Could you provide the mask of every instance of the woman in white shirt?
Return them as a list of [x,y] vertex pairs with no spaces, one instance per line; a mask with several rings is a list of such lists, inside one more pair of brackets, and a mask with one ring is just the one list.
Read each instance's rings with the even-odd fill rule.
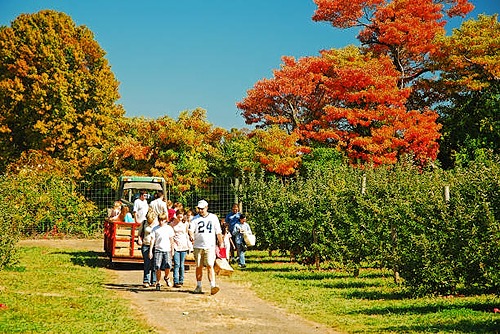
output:
[[173,271],[174,287],[177,288],[182,287],[184,282],[185,264],[185,260],[187,253],[189,249],[189,238],[188,231],[189,223],[187,220],[183,209],[178,209],[173,220],[172,220],[170,225],[174,231],[174,266]]

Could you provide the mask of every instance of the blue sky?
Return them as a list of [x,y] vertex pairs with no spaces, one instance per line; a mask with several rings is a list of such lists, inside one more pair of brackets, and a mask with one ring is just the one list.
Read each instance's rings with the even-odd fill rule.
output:
[[[65,12],[79,25],[85,25],[93,31],[100,46],[107,52],[106,56],[120,85],[121,102],[128,117],[143,116],[149,118],[168,116],[176,119],[181,111],[194,109],[199,106],[207,111],[207,119],[212,124],[226,129],[247,127],[235,104],[246,96],[246,92],[260,79],[272,77],[272,70],[279,68],[283,54],[298,57],[317,55],[321,49],[339,48],[356,43],[357,30],[338,30],[325,23],[313,22],[311,18],[316,7],[312,0],[146,0],[142,1],[118,0],[0,0],[0,25],[7,25],[22,13],[34,13],[43,9],[52,9]],[[500,0],[472,0],[477,9],[469,16],[476,17],[478,13],[492,14],[500,12]]]

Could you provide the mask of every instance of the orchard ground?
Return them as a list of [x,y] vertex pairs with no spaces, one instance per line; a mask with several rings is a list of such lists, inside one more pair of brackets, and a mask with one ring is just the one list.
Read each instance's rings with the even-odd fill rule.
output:
[[[217,282],[221,289],[216,295],[211,296],[206,271],[204,271],[203,283],[204,295],[192,294],[196,284],[193,266],[186,273],[184,285],[181,289],[170,288],[163,286],[161,291],[157,291],[153,288],[142,288],[142,269],[140,265],[132,264],[119,264],[108,268],[109,280],[103,283],[106,288],[114,290],[125,300],[129,301],[132,312],[145,321],[159,333],[212,333],[217,332],[242,334],[247,333],[261,333],[265,334],[278,333],[339,333],[331,329],[289,313],[257,297],[250,288],[250,284],[244,285],[233,283],[230,278],[217,276]],[[22,240],[19,245],[39,246],[91,251],[99,253],[104,257],[103,246],[103,240],[45,239],[38,240]]]

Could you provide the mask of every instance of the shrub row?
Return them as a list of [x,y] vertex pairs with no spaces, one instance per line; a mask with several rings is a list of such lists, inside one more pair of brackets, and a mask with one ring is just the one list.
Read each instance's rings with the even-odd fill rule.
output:
[[10,175],[4,176],[0,179],[0,195],[2,199],[0,203],[0,213],[3,218],[0,222],[0,227],[2,231],[2,238],[0,238],[0,269],[6,266],[14,264],[17,260],[15,246],[21,236],[43,235],[48,233],[65,235],[67,234],[85,236],[102,227],[96,225],[94,217],[99,215],[95,205],[85,199],[75,191],[75,184],[71,179],[49,172],[35,172],[23,171],[15,176]]
[[[286,180],[253,175],[246,176],[244,198],[251,210],[253,228],[258,235],[258,246],[263,249],[276,250],[294,255],[297,260],[303,263],[341,268],[357,273],[361,265],[367,265],[392,269],[396,281],[401,281],[417,294],[449,294],[458,292],[500,292],[500,165],[498,161],[475,162],[466,168],[459,168],[446,172],[438,168],[423,171],[403,163],[389,168],[383,168],[360,170],[341,165],[333,168],[311,169],[307,176]],[[449,199],[444,197],[444,190],[450,188]]]

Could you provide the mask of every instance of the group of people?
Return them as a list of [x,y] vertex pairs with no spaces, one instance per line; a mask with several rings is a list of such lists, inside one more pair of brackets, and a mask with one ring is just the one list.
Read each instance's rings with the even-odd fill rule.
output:
[[[245,254],[247,249],[247,246],[244,237],[245,233],[251,234],[252,232],[245,215],[240,212],[239,206],[236,202],[232,207],[231,212],[227,214],[223,221],[226,250],[230,250],[227,258],[238,263],[239,268],[246,268]],[[236,250],[236,258],[234,254]]]
[[[166,285],[170,287],[179,288],[184,285],[185,260],[188,253],[193,252],[195,263],[196,289],[192,292],[198,294],[203,293],[202,284],[204,266],[210,283],[210,295],[216,294],[220,289],[216,282],[214,267],[217,256],[235,259],[233,252],[237,252],[237,260],[240,268],[246,268],[245,257],[246,245],[243,237],[244,233],[252,233],[244,215],[240,213],[238,204],[234,204],[231,211],[223,220],[222,225],[217,215],[208,212],[208,202],[204,200],[199,201],[196,208],[196,214],[190,210],[185,211],[182,205],[165,199],[162,191],[157,192],[154,199],[148,204],[146,191],[141,191],[138,198],[134,202],[132,214],[122,211],[128,211],[128,207],[124,205],[118,213],[118,201],[110,215],[111,220],[141,223],[138,240],[144,261],[143,282],[144,287],[154,286],[157,290],[161,290],[162,284],[162,273]],[[173,273],[173,283],[170,277],[171,269]],[[227,252],[221,255],[222,248]]]

